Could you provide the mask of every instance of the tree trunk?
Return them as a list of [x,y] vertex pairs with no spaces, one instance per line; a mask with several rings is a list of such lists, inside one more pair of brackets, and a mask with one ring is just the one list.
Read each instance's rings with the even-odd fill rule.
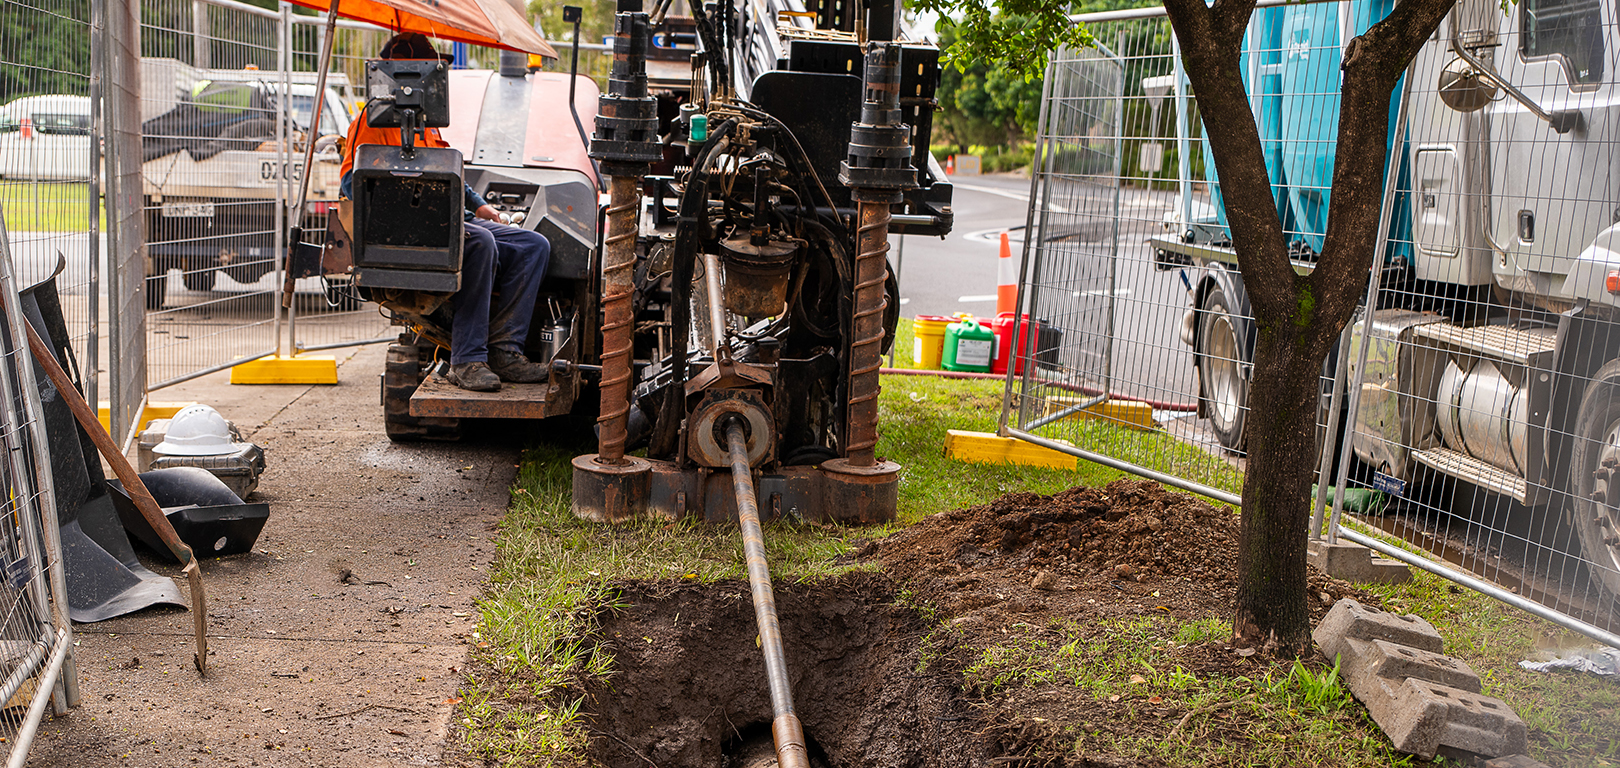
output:
[[1243,515],[1238,557],[1238,591],[1234,629],[1237,644],[1296,654],[1310,651],[1305,572],[1311,486],[1319,453],[1315,438],[1320,373],[1325,356],[1359,301],[1373,257],[1380,253],[1377,231],[1384,176],[1388,104],[1401,72],[1451,8],[1455,0],[1404,0],[1383,20],[1346,45],[1330,217],[1323,248],[1314,272],[1302,277],[1293,271],[1239,63],[1242,40],[1255,0],[1163,0],[1182,50],[1220,181],[1230,232],[1258,327],[1245,428],[1249,462],[1243,488]]
[[1238,584],[1234,632],[1240,645],[1296,654],[1308,653],[1311,642],[1307,601],[1306,562],[1310,488],[1319,453],[1316,438],[1319,380],[1326,348],[1291,323],[1260,323],[1254,352],[1247,421],[1248,470],[1242,489],[1243,507],[1237,566]]

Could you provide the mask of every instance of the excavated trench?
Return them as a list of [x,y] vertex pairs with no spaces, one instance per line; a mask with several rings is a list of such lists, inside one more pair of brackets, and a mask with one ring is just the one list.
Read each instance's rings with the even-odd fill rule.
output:
[[[774,764],[769,755],[771,708],[750,595],[744,582],[700,586],[667,582],[641,582],[623,585],[623,609],[602,615],[600,636],[614,655],[614,674],[589,689],[585,706],[593,721],[592,757],[603,765],[627,766],[756,768]],[[941,765],[947,756],[976,752],[969,726],[974,714],[959,693],[959,681],[952,675],[917,671],[924,623],[914,610],[896,604],[894,585],[880,574],[859,573],[809,584],[776,584],[776,597],[795,700],[815,765],[833,768]]]

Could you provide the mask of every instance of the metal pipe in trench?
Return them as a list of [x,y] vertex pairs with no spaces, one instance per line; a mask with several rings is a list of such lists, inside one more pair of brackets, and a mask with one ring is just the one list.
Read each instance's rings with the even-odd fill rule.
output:
[[779,768],[808,768],[808,756],[801,722],[795,713],[764,544],[758,509],[757,497],[748,456],[747,442],[742,419],[732,416],[725,428],[738,512],[738,520],[743,536],[748,573],[773,709],[772,733]]

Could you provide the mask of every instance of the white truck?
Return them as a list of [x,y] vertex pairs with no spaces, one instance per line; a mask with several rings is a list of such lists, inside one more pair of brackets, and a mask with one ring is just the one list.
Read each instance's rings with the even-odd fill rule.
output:
[[[296,196],[315,99],[316,73],[295,71],[284,81],[282,73],[249,69],[197,69],[175,59],[147,58],[142,61],[143,95],[143,178],[148,222],[147,306],[161,309],[166,299],[167,273],[172,269],[180,269],[188,290],[212,291],[221,272],[239,284],[253,284],[275,267],[276,202]],[[305,211],[307,226],[324,229],[323,217],[338,201],[340,154],[329,139],[327,150],[316,154]],[[346,136],[351,118],[340,94],[349,86],[342,73],[330,73],[313,138]],[[293,141],[286,148],[279,141],[278,114],[284,89],[290,91]]]
[[[1376,487],[1472,487],[1520,503],[1534,526],[1571,532],[1578,541],[1586,575],[1614,597],[1620,592],[1620,354],[1620,201],[1615,192],[1620,85],[1620,24],[1615,5],[1587,0],[1522,0],[1508,7],[1491,0],[1462,0],[1417,58],[1411,71],[1407,119],[1394,145],[1402,177],[1383,260],[1380,298],[1341,355],[1350,382],[1361,382],[1359,408],[1346,418],[1353,454]],[[1248,57],[1258,122],[1278,151],[1271,172],[1284,222],[1297,232],[1296,269],[1310,269],[1330,206],[1331,136],[1338,115],[1336,98],[1327,108],[1315,83],[1337,83],[1341,46],[1388,10],[1388,2],[1357,1],[1258,10],[1249,32],[1255,47],[1278,55]],[[1201,411],[1224,447],[1240,452],[1254,330],[1233,249],[1225,242],[1219,216],[1184,228],[1179,237],[1152,241],[1160,266],[1191,265],[1195,274],[1182,336],[1193,347]],[[1483,508],[1460,492],[1438,503],[1465,518]]]

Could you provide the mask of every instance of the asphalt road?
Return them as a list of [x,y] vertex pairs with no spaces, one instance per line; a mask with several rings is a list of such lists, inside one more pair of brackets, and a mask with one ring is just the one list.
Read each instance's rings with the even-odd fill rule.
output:
[[[1174,193],[1128,190],[1122,195],[1119,246],[1111,281],[1107,269],[1112,241],[1113,189],[1068,189],[1053,198],[1055,214],[1048,223],[1055,259],[1042,265],[1042,278],[1036,293],[1036,314],[1064,328],[1062,366],[1091,379],[1112,379],[1112,391],[1157,401],[1192,403],[1196,392],[1189,348],[1178,337],[1187,297],[1180,271],[1155,271],[1146,240],[1163,232],[1159,222],[1175,203]],[[969,312],[981,317],[994,316],[1000,233],[1008,231],[1013,259],[1022,260],[1030,190],[1030,179],[1007,174],[954,178],[954,232],[943,238],[912,236],[892,238],[891,258],[900,274],[903,318]],[[1113,341],[1111,351],[1106,344],[1111,316]]]

